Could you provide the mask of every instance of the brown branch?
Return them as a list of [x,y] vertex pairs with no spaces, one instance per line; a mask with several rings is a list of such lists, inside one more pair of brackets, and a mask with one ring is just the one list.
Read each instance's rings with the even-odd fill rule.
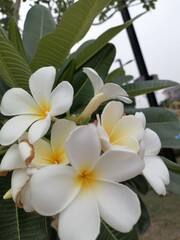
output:
[[19,13],[21,2],[21,0],[16,0],[16,3],[15,1],[14,6],[13,15],[16,23],[18,23],[19,17]]

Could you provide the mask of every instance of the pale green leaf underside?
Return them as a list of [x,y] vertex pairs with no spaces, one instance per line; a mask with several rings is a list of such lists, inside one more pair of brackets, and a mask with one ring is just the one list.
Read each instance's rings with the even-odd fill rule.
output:
[[26,18],[24,26],[23,35],[23,41],[28,61],[30,62],[34,56],[37,48],[38,43],[42,37],[50,32],[54,31],[56,27],[56,25],[52,16],[50,12],[46,7],[39,5],[34,5],[29,11]]
[[35,70],[43,66],[47,66],[51,65],[57,68],[59,68],[62,64],[68,55],[71,49],[75,43],[82,39],[89,29],[93,21],[96,16],[111,0],[80,0],[68,8],[63,17],[57,28],[54,32],[47,35],[42,38],[39,43],[35,57],[33,60],[31,65],[33,70]]
[[122,86],[126,90],[130,97],[134,97],[140,95],[149,93],[162,89],[167,88],[169,87],[178,85],[178,83],[176,82],[171,81],[167,80],[151,80],[147,81],[141,81],[128,84]]

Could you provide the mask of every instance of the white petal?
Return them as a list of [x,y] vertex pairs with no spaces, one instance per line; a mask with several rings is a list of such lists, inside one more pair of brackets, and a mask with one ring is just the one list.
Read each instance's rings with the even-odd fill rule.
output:
[[121,100],[121,97],[128,97],[128,95],[125,90],[118,85],[113,83],[107,83],[102,87],[101,91],[104,95],[104,99],[105,99],[104,101],[112,99],[117,99]]
[[15,142],[26,130],[31,124],[40,118],[39,116],[35,115],[21,115],[23,116],[18,116],[14,117],[7,121],[1,129],[0,134],[0,144],[6,146],[11,144]]
[[20,198],[20,193],[24,186],[25,186],[29,179],[29,175],[28,177],[26,169],[17,169],[19,170],[14,170],[12,175],[11,182],[12,196],[13,200],[17,203],[18,207],[22,207],[21,202],[19,196]]
[[73,167],[79,172],[87,172],[91,170],[98,159],[100,155],[101,149],[101,147],[99,139],[96,128],[94,124],[89,124],[89,125],[76,128],[70,135],[67,141],[66,146],[66,150],[68,158]]
[[139,151],[140,147],[139,143],[137,139],[131,136],[128,136],[121,138],[116,141],[114,141],[112,146],[114,146],[111,148],[115,148],[113,147],[117,148],[118,146],[121,147],[125,147],[136,152],[137,153]]
[[97,200],[101,218],[110,226],[118,231],[123,232],[129,232],[133,227],[135,225],[139,218],[141,213],[140,204],[137,195],[127,187],[123,185],[110,182],[100,181],[96,181],[93,185],[93,191]]
[[43,108],[48,106],[48,104],[51,92],[55,79],[56,72],[55,68],[51,66],[52,67],[42,67],[32,74],[29,80],[29,86],[32,94],[34,98],[37,102]]
[[75,197],[78,193],[81,187],[81,182],[77,180],[77,174],[72,167],[64,165],[50,165],[52,166],[47,166],[41,169],[34,174],[31,178],[30,185],[31,183],[31,195],[32,205],[35,210],[39,213],[46,216],[51,216],[57,214],[70,204]]
[[120,102],[119,102],[112,101],[108,103],[104,109],[101,116],[102,127],[104,128],[108,135],[110,135],[111,132],[114,127],[121,118],[123,116],[124,110],[123,104]]
[[165,185],[169,184],[170,180],[169,173],[167,168],[162,159],[156,156],[145,156],[144,160],[145,162],[145,167],[143,171],[143,174],[151,186],[156,192],[156,193],[164,195],[166,194],[166,190]]
[[4,95],[1,102],[1,112],[3,115],[10,116],[22,114],[35,114],[40,111],[40,108],[30,94],[23,89],[19,88],[13,88],[9,90],[4,94]]
[[91,68],[83,68],[83,72],[86,73],[91,82],[93,86],[94,92],[94,96],[98,94],[101,88],[102,88],[104,84],[102,80],[95,70],[94,70]]
[[100,227],[100,219],[96,201],[93,195],[88,186],[87,185],[85,190],[81,190],[80,192],[72,202],[66,209],[60,213],[59,218],[58,230],[60,239],[67,240],[71,239],[76,240],[95,240],[97,237],[99,233]]
[[72,131],[72,130],[76,128],[76,124],[72,121],[66,120],[67,119],[63,119],[56,121],[53,126],[51,132],[51,143],[54,154],[57,158],[60,158],[62,154],[65,154],[65,142],[67,139],[67,138]]
[[33,206],[32,208],[31,199],[30,185],[30,181],[28,181],[22,190],[20,194],[20,200],[23,206],[23,209],[27,212],[33,212],[34,210]]
[[51,115],[50,117],[49,113],[45,119],[41,119],[37,121],[33,124],[32,125],[29,130],[28,133],[28,139],[31,144],[35,143],[35,142],[46,134],[49,129],[51,122]]
[[144,134],[142,142],[143,140],[145,147],[145,155],[157,155],[159,152],[161,148],[161,144],[160,140],[158,136],[155,132],[148,128],[146,128]]
[[140,119],[144,128],[145,128],[146,124],[146,119],[144,113],[140,112],[136,112],[135,115],[136,117]]
[[120,119],[118,123],[114,128],[110,135],[111,143],[118,141],[121,137],[122,138],[126,137],[131,136],[137,139],[137,140],[141,140],[144,134],[144,129],[142,125],[140,120],[134,116],[132,115],[127,115],[129,116],[124,116]]
[[72,87],[70,83],[66,81],[63,81],[55,88],[51,94],[50,101],[50,113],[52,116],[56,116],[68,112],[72,104],[73,100],[73,96],[74,92]]
[[40,167],[52,164],[55,164],[53,156],[53,154],[51,146],[49,142],[43,139],[40,139],[33,144],[34,148],[35,154],[34,158],[29,166],[30,167],[40,168]]
[[110,150],[102,155],[97,163],[94,168],[95,173],[97,172],[98,174],[98,178],[103,179],[107,179],[113,181],[120,182],[128,180],[136,176],[141,173],[144,167],[144,161],[136,154],[135,153],[123,150]]
[[13,145],[8,149],[1,162],[0,167],[0,171],[9,171],[20,168],[26,168],[26,166],[21,157],[19,152],[18,145],[19,144],[15,144]]

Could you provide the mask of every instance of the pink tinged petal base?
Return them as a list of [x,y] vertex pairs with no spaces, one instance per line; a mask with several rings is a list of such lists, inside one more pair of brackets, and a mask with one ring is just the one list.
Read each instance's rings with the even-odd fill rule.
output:
[[51,117],[48,113],[47,116],[45,119],[41,119],[37,121],[33,124],[32,125],[30,128],[28,132],[28,139],[31,144],[35,143],[38,140],[46,134],[50,126],[51,122]]
[[97,237],[99,233],[100,227],[100,219],[99,212],[96,201],[92,192],[88,185],[85,183],[83,184],[87,185],[84,190],[82,186],[82,188],[78,195],[76,197],[68,207],[61,212],[59,216],[58,231],[60,239],[67,240],[71,239],[76,240],[95,240]]
[[110,135],[111,132],[114,127],[121,118],[123,116],[124,110],[123,104],[120,102],[118,102],[112,101],[108,103],[104,109],[101,116],[101,120],[102,126],[105,130],[108,135]]
[[77,128],[70,134],[66,144],[66,150],[68,157],[69,161],[76,170],[80,173],[84,172],[88,172],[91,170],[98,159],[100,155],[101,151],[101,146],[97,132],[97,130],[94,124],[90,124],[86,126],[82,126]]
[[24,163],[22,159],[18,148],[18,144],[15,144],[13,145],[8,149],[1,162],[0,167],[0,172],[3,171],[9,171],[20,168],[26,168],[26,164]]
[[123,185],[111,182],[101,181],[96,181],[92,189],[94,193],[97,200],[101,218],[110,226],[118,231],[123,232],[125,233],[130,231],[139,219],[141,213],[140,204],[140,203],[136,194],[131,190],[127,187]]
[[169,173],[167,168],[166,166],[160,157],[154,156],[145,156],[144,159],[145,163],[145,167],[142,173],[156,193],[160,195],[166,195],[166,190],[165,185],[168,185],[170,181]]
[[20,115],[22,116],[18,116],[14,117],[7,121],[1,129],[0,134],[0,144],[6,146],[11,144],[15,142],[26,130],[31,124],[39,119],[39,116],[33,115]]
[[51,116],[55,116],[60,115],[67,112],[70,108],[72,104],[73,100],[73,96],[74,92],[73,88],[69,82],[65,81],[63,81],[55,88],[51,94],[49,102],[50,102],[50,112]]
[[80,190],[82,182],[78,181],[77,174],[72,167],[63,165],[50,165],[52,166],[47,166],[39,170],[35,173],[33,175],[30,182],[31,186],[31,195],[32,205],[35,210],[40,214],[47,216],[52,216],[60,212],[71,203],[76,196]]
[[112,181],[118,182],[122,182],[130,179],[136,176],[141,173],[144,167],[144,162],[138,155],[133,152],[131,152],[123,150],[110,150],[102,155],[97,163],[94,168],[94,171],[98,173],[98,178],[103,179],[108,179]]
[[40,111],[41,111],[38,105],[35,101],[30,94],[23,89],[19,88],[13,88],[9,90],[4,94],[4,95],[1,102],[1,112],[3,115],[10,116],[18,115],[23,114],[35,114]]
[[29,86],[32,94],[34,98],[41,107],[47,107],[49,100],[51,92],[55,79],[55,77],[56,71],[54,67],[42,67],[32,74],[29,80]]

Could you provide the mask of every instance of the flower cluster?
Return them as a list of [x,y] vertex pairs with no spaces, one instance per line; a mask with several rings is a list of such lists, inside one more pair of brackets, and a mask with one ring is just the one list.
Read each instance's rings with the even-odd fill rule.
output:
[[[12,171],[11,189],[4,195],[4,199],[12,197],[17,206],[28,212],[36,212],[45,216],[55,216],[58,221],[58,232],[60,239],[65,240],[73,239],[84,240],[95,240],[99,234],[101,219],[113,228],[121,232],[129,232],[137,222],[141,214],[140,203],[137,195],[129,187],[122,183],[142,174],[157,193],[165,196],[166,192],[165,185],[169,183],[169,173],[161,158],[157,156],[161,147],[160,140],[156,133],[146,127],[146,120],[144,114],[140,112],[133,115],[125,115],[123,104],[119,101],[131,102],[126,92],[119,86],[113,83],[104,84],[98,74],[92,68],[83,68],[91,82],[94,90],[94,95],[81,114],[70,120],[64,116],[70,109],[73,102],[73,88],[69,82],[63,81],[52,90],[54,84],[56,71],[53,67],[45,67],[38,70],[30,77],[29,84],[31,95],[21,88],[12,88],[4,94],[1,104],[1,114],[12,117],[5,123],[0,132],[0,145],[5,146],[10,146],[3,158],[0,167],[0,175],[6,175],[7,171]],[[85,120],[90,119],[91,115],[97,110],[101,103],[108,101],[101,114],[96,114],[96,120],[87,124],[79,125]]]

